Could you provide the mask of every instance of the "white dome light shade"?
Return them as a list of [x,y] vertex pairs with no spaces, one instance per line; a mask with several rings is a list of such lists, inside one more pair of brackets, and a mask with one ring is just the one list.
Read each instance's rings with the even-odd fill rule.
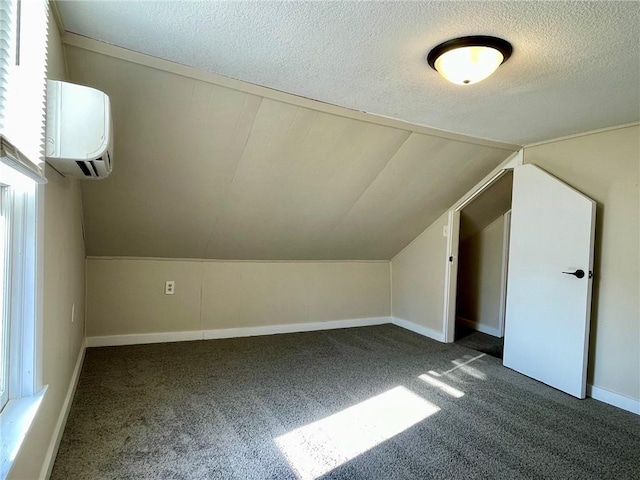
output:
[[465,37],[448,41],[434,48],[428,55],[428,63],[445,78],[453,83],[460,85],[470,85],[482,81],[491,75],[503,63],[508,59],[512,51],[511,45],[506,41],[494,37],[477,36],[473,37]]
[[474,47],[464,47],[451,50],[441,55],[435,62],[435,69],[445,78],[453,83],[461,85],[470,85],[478,82],[490,76],[500,65],[503,61],[504,57],[498,50],[488,47],[472,46]]

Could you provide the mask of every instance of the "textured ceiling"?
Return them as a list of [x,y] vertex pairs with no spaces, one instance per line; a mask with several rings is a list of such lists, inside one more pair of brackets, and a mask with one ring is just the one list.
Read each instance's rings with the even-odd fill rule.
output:
[[[462,134],[524,145],[549,138],[640,120],[640,2],[496,2],[474,1],[436,2],[243,2],[57,1],[63,22],[68,31],[207,71],[334,104]],[[467,88],[449,84],[426,65],[425,54],[434,46],[449,38],[474,34],[496,35],[512,42],[515,54],[490,79]]]
[[342,259],[390,259],[511,153],[512,149],[480,142],[429,135],[318,111],[148,67],[67,44],[65,51],[71,81],[99,88],[110,96],[115,128],[114,172],[106,180],[81,182],[87,255],[189,258],[289,260]]

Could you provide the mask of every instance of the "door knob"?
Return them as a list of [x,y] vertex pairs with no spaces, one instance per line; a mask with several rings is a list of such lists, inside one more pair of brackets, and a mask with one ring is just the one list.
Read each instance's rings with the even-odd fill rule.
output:
[[565,274],[573,275],[579,279],[583,278],[585,275],[585,274],[584,270],[580,269],[579,269],[574,272],[561,272]]

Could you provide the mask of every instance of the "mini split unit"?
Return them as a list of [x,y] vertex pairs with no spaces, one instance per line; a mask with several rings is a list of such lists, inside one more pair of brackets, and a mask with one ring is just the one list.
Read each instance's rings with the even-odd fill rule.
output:
[[113,132],[109,98],[105,93],[89,87],[58,81],[49,80],[47,84],[47,124],[46,159],[49,164],[64,176],[71,176],[83,179],[104,179],[112,172],[113,152]]

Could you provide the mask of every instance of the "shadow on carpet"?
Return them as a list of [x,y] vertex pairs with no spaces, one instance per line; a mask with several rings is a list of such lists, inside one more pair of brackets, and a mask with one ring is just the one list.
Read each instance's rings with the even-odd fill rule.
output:
[[502,359],[504,350],[504,338],[500,338],[480,332],[464,326],[456,324],[455,331],[455,340],[456,344],[478,351],[497,358]]

